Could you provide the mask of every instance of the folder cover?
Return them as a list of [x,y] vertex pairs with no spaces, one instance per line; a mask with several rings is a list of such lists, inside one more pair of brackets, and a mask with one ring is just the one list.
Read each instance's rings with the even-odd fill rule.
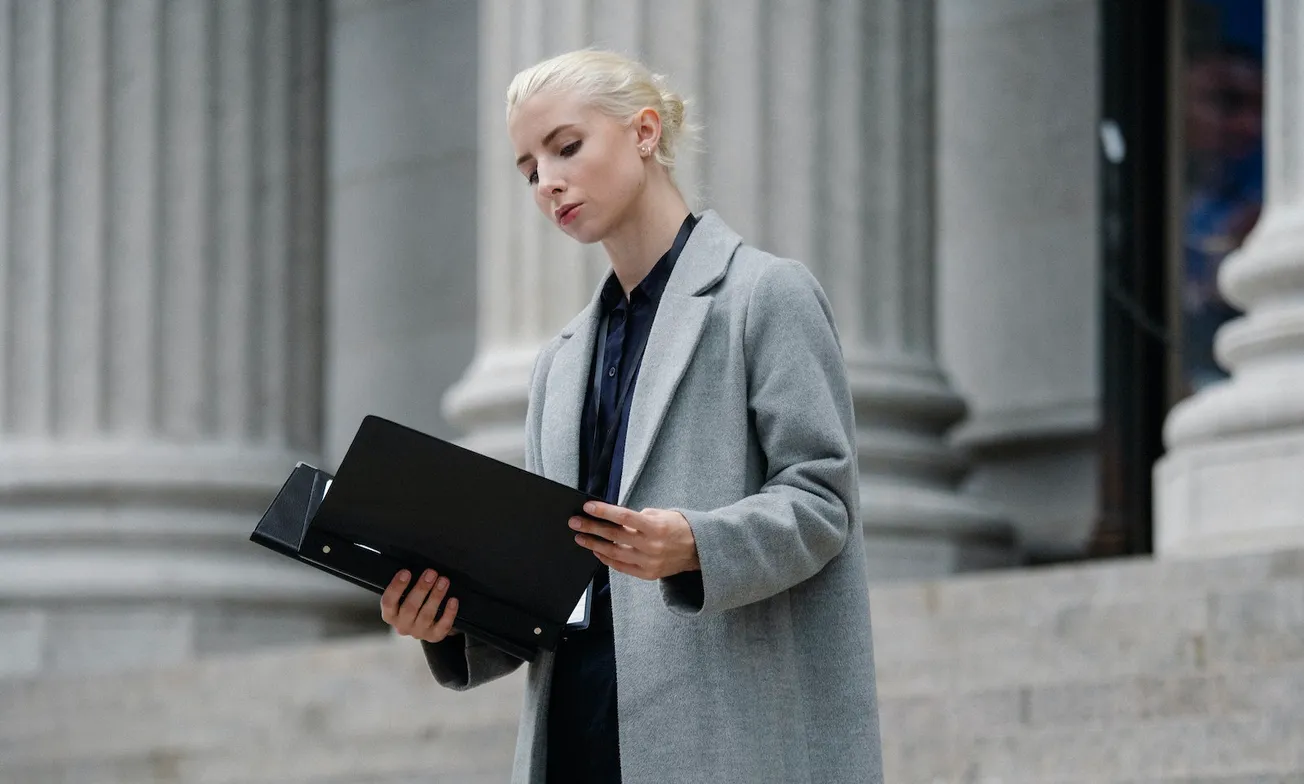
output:
[[541,649],[555,650],[563,629],[600,563],[576,542],[568,524],[591,495],[379,417],[365,417],[334,476],[302,462],[296,466],[252,533],[250,540],[380,594],[404,567],[417,577],[428,567],[450,580],[449,596],[460,600],[455,628],[528,661]]

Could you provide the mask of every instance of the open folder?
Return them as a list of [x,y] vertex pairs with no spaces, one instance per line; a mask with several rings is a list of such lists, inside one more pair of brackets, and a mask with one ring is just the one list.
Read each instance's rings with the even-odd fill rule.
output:
[[600,565],[591,552],[577,545],[567,522],[592,498],[583,492],[384,419],[370,415],[364,419],[334,476],[303,463],[296,466],[251,535],[252,541],[381,594],[400,569],[408,569],[416,580],[427,567],[450,579],[449,595],[460,602],[454,627],[521,658],[532,661],[539,649],[554,650],[567,623],[575,624],[590,599],[586,588]]

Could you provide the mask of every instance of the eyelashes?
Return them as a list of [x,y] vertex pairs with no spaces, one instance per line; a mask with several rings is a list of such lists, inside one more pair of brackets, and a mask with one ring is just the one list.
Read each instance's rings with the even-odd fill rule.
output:
[[[580,149],[582,145],[582,140],[577,140],[562,147],[559,151],[560,155],[565,158],[573,157]],[[538,179],[537,167],[527,175],[527,181],[530,186],[537,185]]]

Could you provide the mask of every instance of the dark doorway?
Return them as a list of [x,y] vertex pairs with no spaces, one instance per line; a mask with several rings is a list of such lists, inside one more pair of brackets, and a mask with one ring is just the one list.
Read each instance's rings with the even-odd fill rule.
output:
[[1100,515],[1092,549],[1097,556],[1152,553],[1152,468],[1163,452],[1162,427],[1169,409],[1186,397],[1226,377],[1214,353],[1214,334],[1238,313],[1219,294],[1216,283],[1218,267],[1238,247],[1257,221],[1263,197],[1263,86],[1265,19],[1264,0],[1169,0],[1165,2],[1101,1],[1103,58],[1101,148],[1102,204],[1102,405]]
[[1168,354],[1174,344],[1167,307],[1166,243],[1168,175],[1167,158],[1172,13],[1171,3],[1102,0],[1102,115],[1100,131],[1102,189],[1102,403],[1100,512],[1091,555],[1106,556],[1147,553],[1153,551],[1151,471],[1162,452],[1162,427],[1167,408]]

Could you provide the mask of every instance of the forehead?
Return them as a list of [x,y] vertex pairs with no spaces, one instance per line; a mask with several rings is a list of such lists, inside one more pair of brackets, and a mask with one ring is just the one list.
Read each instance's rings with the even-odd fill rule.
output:
[[574,125],[584,130],[591,130],[607,118],[574,95],[569,93],[545,92],[536,95],[515,106],[508,120],[508,132],[517,155],[532,153],[542,145],[543,139],[557,127],[565,125]]

